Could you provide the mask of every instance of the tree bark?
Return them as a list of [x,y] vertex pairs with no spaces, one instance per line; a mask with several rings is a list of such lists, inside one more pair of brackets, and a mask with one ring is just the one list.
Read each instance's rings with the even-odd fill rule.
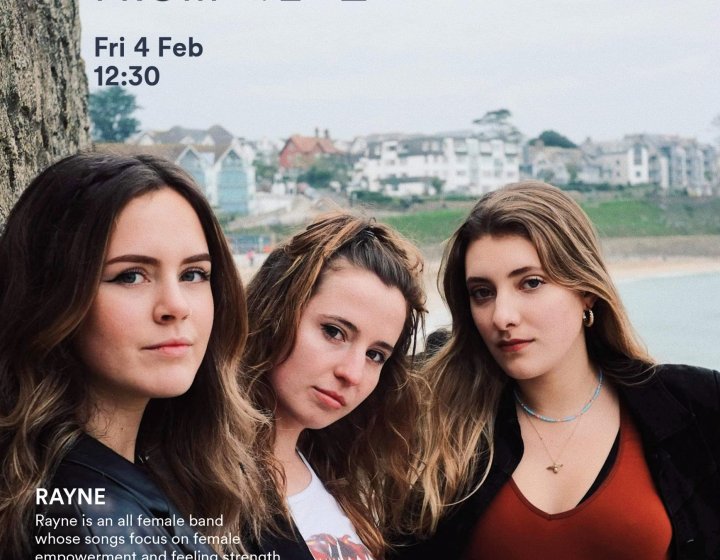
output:
[[78,0],[7,0],[0,10],[0,224],[4,221],[10,208],[27,184],[39,170],[62,157],[91,146],[87,113],[88,86],[80,50],[80,28]]

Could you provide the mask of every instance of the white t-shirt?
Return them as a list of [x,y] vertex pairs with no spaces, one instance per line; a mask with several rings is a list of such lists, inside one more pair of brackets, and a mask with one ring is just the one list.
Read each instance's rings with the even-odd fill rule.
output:
[[304,457],[300,454],[311,474],[311,481],[308,487],[296,494],[287,497],[287,502],[294,521],[315,560],[373,560],[372,555],[359,538],[350,520],[341,509],[337,502],[326,489]]

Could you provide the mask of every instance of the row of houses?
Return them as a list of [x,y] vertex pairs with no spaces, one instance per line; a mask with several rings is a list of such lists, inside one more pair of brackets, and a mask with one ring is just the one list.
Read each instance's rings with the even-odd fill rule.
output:
[[147,154],[165,158],[181,166],[192,176],[203,191],[212,205],[224,212],[245,215],[253,213],[255,209],[256,184],[254,162],[256,152],[253,146],[242,138],[233,135],[221,126],[216,125],[206,130],[184,128],[179,126],[174,127],[167,131],[144,131],[123,144],[103,144],[96,146],[96,150],[130,155]]
[[361,156],[357,158],[353,167],[350,190],[366,190],[383,193],[394,196],[421,195],[439,191],[476,194],[493,190],[504,184],[518,180],[521,154],[518,144],[498,139],[484,139],[465,132],[458,132],[445,135],[427,136],[414,136],[367,140]]
[[438,190],[476,195],[493,190],[504,184],[521,179],[535,178],[561,185],[582,183],[620,185],[654,184],[668,191],[685,191],[694,195],[708,195],[717,190],[720,177],[718,169],[718,152],[713,146],[691,139],[668,135],[631,134],[621,140],[609,142],[595,142],[589,139],[576,148],[546,146],[539,142],[521,144],[501,138],[488,138],[468,131],[428,136],[388,136],[368,139],[361,145],[361,152],[354,165],[351,189],[376,191],[395,196],[432,193]]
[[[338,156],[344,153],[342,147],[337,147],[326,130],[323,136],[307,137],[295,135],[286,140],[284,144],[267,139],[252,142],[234,135],[221,126],[215,125],[207,129],[192,129],[176,126],[166,131],[143,131],[123,144],[102,144],[95,147],[99,150],[130,155],[145,153],[165,158],[179,165],[189,173],[203,190],[211,204],[223,213],[238,215],[247,215],[271,211],[288,206],[288,202],[277,197],[297,190],[294,182],[285,180],[285,175],[307,167],[319,156]],[[258,193],[255,166],[256,162],[272,165],[279,165],[279,170],[270,186],[271,193]]]
[[625,136],[622,140],[610,142],[594,142],[589,139],[576,148],[562,148],[545,146],[540,143],[523,146],[524,166],[521,171],[524,176],[536,178],[562,185],[574,183],[625,185],[654,184],[665,190],[682,190],[694,195],[710,195],[719,185],[718,152],[712,145],[700,143],[696,140],[672,135],[637,134]]
[[[217,124],[207,129],[192,129],[176,126],[166,131],[145,131],[124,143],[97,147],[123,153],[150,153],[175,161],[191,174],[214,206],[227,214],[246,215],[266,211],[283,202],[272,199],[303,190],[293,181],[319,158],[341,158],[351,170],[347,191],[367,190],[397,197],[432,194],[440,192],[476,195],[496,189],[505,184],[527,178],[534,178],[560,185],[583,183],[621,185],[654,184],[669,191],[682,190],[695,195],[707,195],[717,191],[719,182],[718,151],[710,145],[692,139],[669,135],[635,134],[613,142],[595,142],[589,139],[573,149],[546,145],[539,141],[521,143],[516,136],[495,137],[480,129],[458,131],[427,135],[388,134],[359,137],[344,143],[333,140],[326,129],[321,135],[317,128],[314,136],[293,135],[282,143],[266,139],[253,142],[237,136]],[[255,167],[257,161],[278,169],[274,178],[260,190],[257,185]]]

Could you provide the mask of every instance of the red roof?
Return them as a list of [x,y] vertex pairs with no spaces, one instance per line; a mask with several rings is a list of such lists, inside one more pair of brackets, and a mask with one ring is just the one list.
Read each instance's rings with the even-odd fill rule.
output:
[[287,141],[286,146],[291,143],[295,145],[299,152],[309,154],[313,154],[319,152],[333,154],[340,153],[329,138],[319,137],[307,137],[299,135],[294,135]]

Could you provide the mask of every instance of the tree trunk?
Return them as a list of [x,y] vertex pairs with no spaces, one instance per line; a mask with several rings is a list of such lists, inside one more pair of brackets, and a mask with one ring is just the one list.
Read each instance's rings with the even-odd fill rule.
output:
[[21,192],[39,170],[61,157],[90,147],[89,124],[87,116],[87,99],[88,89],[84,65],[80,53],[80,26],[77,0],[3,0],[0,12],[0,224],[4,221],[10,208]]

